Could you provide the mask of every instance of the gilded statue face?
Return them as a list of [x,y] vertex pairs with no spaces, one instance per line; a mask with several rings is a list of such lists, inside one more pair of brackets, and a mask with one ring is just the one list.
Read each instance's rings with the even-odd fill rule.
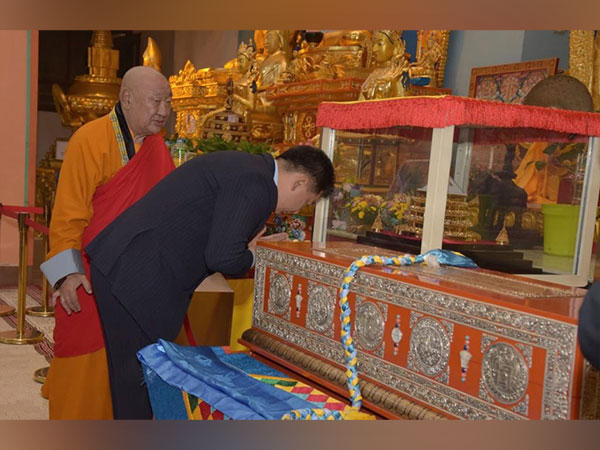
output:
[[265,42],[265,50],[266,50],[268,54],[272,54],[276,52],[276,51],[280,49],[280,42],[279,37],[276,31],[270,31],[266,33]]
[[375,39],[373,49],[375,56],[376,61],[379,63],[383,63],[388,61],[392,58],[394,49],[393,45],[389,38],[383,34],[379,33],[375,33]]
[[250,66],[250,62],[249,60],[246,56],[241,54],[242,55],[238,55],[237,60],[237,66],[240,73],[244,74],[249,70]]

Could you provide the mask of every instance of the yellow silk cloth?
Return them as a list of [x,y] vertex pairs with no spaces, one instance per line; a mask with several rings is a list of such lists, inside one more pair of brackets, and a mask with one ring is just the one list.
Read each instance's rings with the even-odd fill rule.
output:
[[[557,200],[560,178],[567,170],[563,168],[554,166],[549,160],[549,156],[543,153],[549,144],[545,142],[536,142],[531,144],[516,171],[516,176],[515,183],[526,191],[528,198],[528,202],[541,204],[548,203],[556,203]],[[547,163],[542,169],[538,170],[535,163],[539,161]]]

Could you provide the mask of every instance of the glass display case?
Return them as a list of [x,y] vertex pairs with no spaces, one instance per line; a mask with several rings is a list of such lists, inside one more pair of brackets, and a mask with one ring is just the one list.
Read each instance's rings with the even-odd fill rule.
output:
[[600,114],[500,103],[461,97],[443,96],[439,97],[411,97],[355,103],[323,103],[319,109],[317,125],[322,127],[321,146],[332,159],[336,172],[336,188],[331,198],[318,203],[315,212],[314,241],[353,241],[375,245],[400,252],[419,253],[441,247],[459,251],[474,259],[480,267],[538,278],[574,286],[585,286],[588,281],[592,254],[597,240],[598,193],[600,188],[600,160],[597,137],[600,133]]

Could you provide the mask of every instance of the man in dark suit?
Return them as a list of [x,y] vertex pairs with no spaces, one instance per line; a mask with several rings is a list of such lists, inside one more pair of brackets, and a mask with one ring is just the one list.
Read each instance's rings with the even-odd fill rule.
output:
[[585,358],[596,368],[600,371],[600,281],[596,281],[590,288],[580,309],[579,314],[578,337],[581,350]]
[[251,155],[241,152],[217,152],[195,158],[168,175],[143,197],[108,225],[85,249],[90,258],[92,284],[95,291],[106,343],[114,415],[115,419],[146,419],[152,416],[146,388],[142,383],[142,373],[135,352],[161,338],[172,341],[179,332],[193,292],[206,276],[216,272],[234,276],[246,273],[253,266],[256,241],[264,231],[264,224],[272,212],[291,212],[330,194],[333,188],[334,173],[331,161],[321,150],[307,146],[298,146],[290,149],[274,160],[270,155]]

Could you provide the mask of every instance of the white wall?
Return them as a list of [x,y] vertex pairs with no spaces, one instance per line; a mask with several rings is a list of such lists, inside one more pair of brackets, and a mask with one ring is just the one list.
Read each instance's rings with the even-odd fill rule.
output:
[[526,30],[525,34],[523,50],[523,61],[551,58],[559,57],[559,70],[566,70],[569,66],[569,31],[543,30]]

